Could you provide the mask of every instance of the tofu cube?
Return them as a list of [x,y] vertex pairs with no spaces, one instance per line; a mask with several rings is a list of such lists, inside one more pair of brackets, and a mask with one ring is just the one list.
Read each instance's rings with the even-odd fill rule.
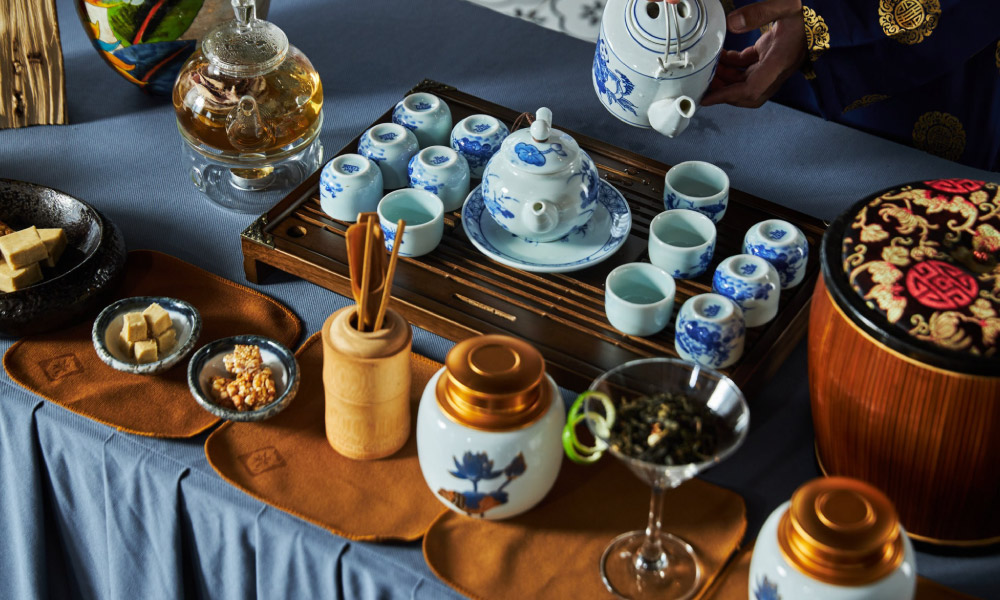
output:
[[159,352],[163,355],[171,350],[176,343],[176,331],[172,326],[160,334],[156,336],[156,340]]
[[46,259],[49,256],[44,244],[39,236],[36,228],[32,226],[0,238],[0,251],[9,266],[13,269],[19,269]]
[[63,228],[44,228],[36,230],[47,251],[46,265],[49,267],[55,267],[56,263],[63,253],[67,245],[67,240]]
[[127,340],[122,337],[120,340],[120,347],[128,357],[132,357],[134,354],[133,350],[135,342]]
[[25,268],[13,269],[5,262],[0,262],[0,289],[4,292],[12,292],[32,285],[42,280],[43,276],[38,263],[32,263]]
[[124,314],[121,337],[127,341],[136,342],[147,339],[147,326],[146,321],[141,312],[133,312]]
[[142,363],[148,363],[156,361],[158,358],[156,340],[143,340],[135,342],[134,347],[134,352],[137,362]]
[[157,337],[172,326],[172,322],[168,312],[157,303],[153,303],[146,308],[142,313],[146,321],[148,330],[150,333],[150,337]]

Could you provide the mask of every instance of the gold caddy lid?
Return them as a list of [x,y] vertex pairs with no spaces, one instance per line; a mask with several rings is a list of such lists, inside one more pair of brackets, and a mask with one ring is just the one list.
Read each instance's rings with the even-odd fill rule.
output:
[[437,400],[443,412],[455,422],[478,430],[501,431],[522,428],[536,421],[549,407],[552,398],[544,392],[545,365],[541,354],[531,345],[517,338],[501,335],[485,335],[464,340],[453,347],[446,357],[445,370],[437,384]]
[[829,584],[848,586],[862,586],[876,581],[896,570],[904,558],[903,540],[895,508],[883,493],[869,484],[847,477],[829,477],[814,480],[803,485],[793,494],[790,506],[778,524],[778,542],[782,553],[789,562],[806,575]]

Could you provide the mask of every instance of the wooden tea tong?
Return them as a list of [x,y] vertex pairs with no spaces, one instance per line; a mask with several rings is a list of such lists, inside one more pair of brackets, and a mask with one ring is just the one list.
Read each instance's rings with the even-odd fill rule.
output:
[[[388,301],[391,296],[391,287],[401,239],[405,224],[401,219],[397,224],[397,230],[387,271],[385,265],[384,239],[376,213],[363,213],[358,216],[358,221],[347,229],[346,236],[349,272],[351,281],[352,294],[357,304],[358,331],[377,331],[381,326]],[[379,301],[377,311],[372,310],[375,300]]]

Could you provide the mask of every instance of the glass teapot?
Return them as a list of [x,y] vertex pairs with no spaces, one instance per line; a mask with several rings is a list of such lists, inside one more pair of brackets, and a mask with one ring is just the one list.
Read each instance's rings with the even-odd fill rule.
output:
[[681,0],[677,5],[643,0],[609,0],[604,11],[592,69],[592,75],[595,91],[606,109],[621,120],[635,126],[654,129],[669,138],[680,134],[688,125],[714,74],[726,32],[725,14],[719,0]]
[[323,90],[318,74],[305,55],[289,43],[283,31],[270,22],[256,18],[255,0],[232,0],[236,18],[211,30],[181,70],[173,90],[173,101],[179,130],[184,141],[184,155],[193,183],[219,205],[240,212],[261,212],[318,168],[322,159],[322,146],[318,138],[322,123]]

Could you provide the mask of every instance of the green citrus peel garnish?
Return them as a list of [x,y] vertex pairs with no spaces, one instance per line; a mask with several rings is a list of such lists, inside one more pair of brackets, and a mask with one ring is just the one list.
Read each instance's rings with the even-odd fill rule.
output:
[[[581,464],[588,464],[593,463],[600,459],[606,446],[600,438],[607,438],[615,418],[615,409],[609,397],[605,393],[594,391],[588,391],[579,395],[570,408],[562,435],[563,448],[568,458],[574,462]],[[576,429],[584,420],[589,420],[599,435],[594,446],[585,445],[577,438]],[[590,410],[585,410],[591,399],[599,401],[604,409],[604,414]]]

